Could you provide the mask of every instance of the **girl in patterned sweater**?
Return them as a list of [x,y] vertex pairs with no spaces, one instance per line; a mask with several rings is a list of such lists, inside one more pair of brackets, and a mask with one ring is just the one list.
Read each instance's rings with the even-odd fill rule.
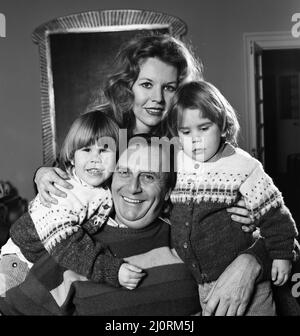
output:
[[[265,242],[270,255],[273,260],[271,274],[274,285],[283,285],[288,279],[291,269],[291,261],[294,255],[294,239],[297,234],[296,226],[289,211],[284,204],[282,196],[270,177],[265,173],[260,162],[241,149],[236,147],[236,140],[239,129],[239,123],[232,107],[218,89],[211,84],[204,81],[186,83],[175,94],[173,105],[169,111],[166,121],[171,135],[179,137],[180,147],[177,158],[177,184],[171,196],[173,207],[171,215],[173,241],[180,256],[188,265],[199,285],[199,293],[201,304],[204,308],[206,299],[218,278],[227,266],[243,251],[253,243],[252,234],[244,234],[231,219],[226,209],[232,206],[242,197],[255,225],[260,228],[260,235],[265,238]],[[258,283],[252,302],[246,313],[250,315],[275,315],[270,282]]]
[[[11,238],[2,249],[2,262],[6,262],[3,255],[15,252],[19,255],[20,259],[35,262],[45,249],[62,266],[72,270],[96,282],[105,282],[116,287],[120,285],[133,290],[144,274],[141,269],[123,261],[123,259],[114,257],[110,250],[100,242],[94,244],[91,235],[96,233],[107,220],[113,206],[111,192],[109,187],[110,179],[115,168],[116,156],[116,147],[118,140],[119,127],[112,119],[102,112],[94,111],[79,116],[72,125],[66,137],[60,153],[59,164],[68,174],[74,189],[67,190],[67,198],[58,198],[58,204],[47,207],[42,204],[38,194],[30,204],[28,212],[14,223],[10,231]],[[1,283],[4,291],[17,284],[15,280],[14,284],[8,279],[6,284]]]

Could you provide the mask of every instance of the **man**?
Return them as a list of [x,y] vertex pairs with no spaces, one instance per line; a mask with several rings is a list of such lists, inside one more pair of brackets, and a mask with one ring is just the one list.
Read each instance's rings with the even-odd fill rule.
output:
[[[122,153],[114,173],[111,188],[116,212],[103,228],[93,239],[105,242],[114,255],[143,269],[146,275],[138,287],[133,290],[111,287],[105,284],[93,283],[80,275],[59,265],[46,253],[36,262],[25,281],[19,286],[8,291],[6,298],[0,299],[0,311],[4,314],[55,315],[157,315],[192,315],[198,313],[200,309],[196,284],[188,270],[171,247],[169,225],[161,216],[175,182],[174,172],[164,172],[163,167],[172,167],[172,156],[164,150],[168,147],[154,145],[150,148],[150,137],[144,136],[131,141],[127,150]],[[250,299],[256,280],[263,275],[262,268],[253,255],[262,250],[258,258],[263,261],[264,251],[263,246],[258,242],[254,248],[236,258],[220,277],[208,298],[204,315],[243,315]],[[155,154],[158,148],[160,155],[151,155],[151,149]]]

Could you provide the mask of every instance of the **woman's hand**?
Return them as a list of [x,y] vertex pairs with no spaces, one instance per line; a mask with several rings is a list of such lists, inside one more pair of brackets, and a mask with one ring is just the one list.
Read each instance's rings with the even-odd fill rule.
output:
[[249,212],[246,207],[245,201],[242,199],[237,202],[237,203],[235,207],[228,208],[226,212],[232,213],[231,217],[233,221],[235,221],[241,224],[242,224],[242,230],[245,232],[252,232],[256,229],[254,225],[252,225],[252,221],[249,215]]
[[249,254],[242,254],[237,257],[225,270],[218,279],[205,300],[206,304],[203,314],[205,316],[209,316],[213,315],[218,316],[240,316],[244,315],[254,289],[256,280],[259,275],[261,268],[255,257]]
[[40,199],[43,205],[50,207],[51,203],[56,204],[58,203],[57,199],[51,196],[50,193],[56,196],[61,197],[67,197],[67,194],[55,186],[54,183],[64,188],[68,189],[72,189],[74,187],[69,183],[67,182],[68,176],[66,172],[59,168],[51,167],[41,167],[36,171],[34,182],[36,183],[39,194]]

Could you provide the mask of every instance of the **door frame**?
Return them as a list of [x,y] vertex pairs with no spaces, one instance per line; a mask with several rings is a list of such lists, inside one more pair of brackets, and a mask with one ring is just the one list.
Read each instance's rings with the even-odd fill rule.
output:
[[245,116],[246,124],[245,135],[246,143],[245,143],[247,151],[252,154],[257,152],[257,143],[255,99],[254,55],[253,43],[257,44],[261,49],[265,50],[288,49],[296,49],[300,48],[300,38],[293,37],[290,31],[280,31],[278,32],[264,32],[244,33],[243,36],[244,45],[245,77]]

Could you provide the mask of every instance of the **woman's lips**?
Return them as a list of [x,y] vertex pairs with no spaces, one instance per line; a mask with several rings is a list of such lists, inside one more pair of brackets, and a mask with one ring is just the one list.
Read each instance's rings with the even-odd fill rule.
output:
[[164,109],[162,108],[145,108],[145,109],[150,115],[157,116],[161,116],[163,113]]

